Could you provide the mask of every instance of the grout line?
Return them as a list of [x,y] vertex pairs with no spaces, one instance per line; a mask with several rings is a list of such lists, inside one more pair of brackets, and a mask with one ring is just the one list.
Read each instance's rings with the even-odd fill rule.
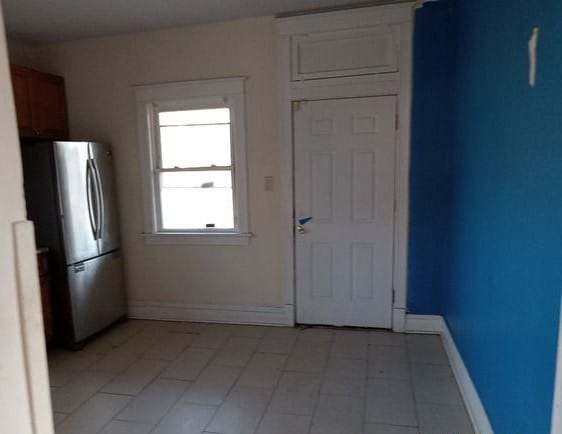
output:
[[414,406],[415,415],[417,424],[416,428],[419,433],[420,427],[420,423],[421,425],[419,414],[418,404],[415,391],[413,371],[412,370],[412,364],[410,354],[410,349],[407,337],[404,341],[406,350],[406,356],[408,364],[408,371],[410,378],[410,384]]
[[320,402],[321,394],[322,389],[325,378],[326,380],[327,369],[332,349],[335,342],[335,332],[330,340],[330,348],[329,348],[326,360],[325,365],[320,376],[321,379],[317,394],[316,395],[316,400],[314,408],[312,412],[309,429],[308,430],[308,434],[312,434],[311,433],[314,423],[314,419],[318,410]]

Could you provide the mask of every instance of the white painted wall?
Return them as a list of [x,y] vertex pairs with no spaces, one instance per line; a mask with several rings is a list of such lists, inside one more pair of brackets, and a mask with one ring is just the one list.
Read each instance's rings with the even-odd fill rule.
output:
[[[0,8],[0,225],[0,417],[0,432],[5,433],[32,434],[52,434],[52,427],[49,401],[44,399],[48,394],[46,362],[44,350],[38,289],[37,269],[34,257],[33,237],[30,226],[22,222],[26,217],[23,189],[23,181],[12,93],[9,73],[6,42],[4,34],[4,27]],[[24,230],[25,240],[14,238],[15,222],[20,222],[19,227]],[[28,270],[24,279],[16,273],[18,268],[22,270]],[[30,342],[33,348],[40,348],[39,353],[29,354]],[[28,381],[28,376],[39,379],[38,384]],[[18,244],[19,254],[16,262],[16,244]],[[33,319],[27,323],[23,317]],[[31,396],[40,397],[32,400]]]
[[[273,17],[263,17],[202,26],[180,28],[50,45],[37,49],[38,67],[46,71],[63,75],[66,81],[72,138],[90,137],[110,142],[114,148],[129,298],[130,302],[150,302],[245,305],[283,305],[283,295],[279,181],[278,94],[276,34]],[[256,234],[249,246],[218,246],[146,245],[141,237],[142,221],[141,182],[133,85],[247,75],[247,147],[248,153],[250,230]],[[266,175],[275,175],[275,193],[264,192],[263,182]]]

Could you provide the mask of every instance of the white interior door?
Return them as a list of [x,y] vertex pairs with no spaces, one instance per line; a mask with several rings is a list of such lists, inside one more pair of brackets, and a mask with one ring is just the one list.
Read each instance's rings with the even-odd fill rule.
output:
[[393,227],[396,96],[382,96],[300,102],[294,105],[295,211],[297,229],[295,239],[297,318],[298,323],[378,327],[391,329],[392,315]]

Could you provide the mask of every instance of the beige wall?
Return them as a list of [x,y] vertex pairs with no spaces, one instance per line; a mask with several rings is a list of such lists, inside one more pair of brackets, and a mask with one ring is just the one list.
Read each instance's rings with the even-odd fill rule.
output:
[[37,53],[36,46],[25,41],[14,39],[8,39],[8,51],[10,63],[14,63],[32,68],[34,68],[37,62]]
[[[63,75],[66,80],[71,134],[73,138],[91,137],[111,143],[114,148],[128,289],[130,301],[246,305],[281,305],[285,301],[283,295],[279,181],[278,94],[276,39],[273,18],[265,17],[224,23],[64,43],[38,48],[38,66],[47,71]],[[247,147],[248,153],[250,230],[256,234],[249,246],[213,246],[145,245],[142,236],[142,202],[134,92],[133,85],[247,75]],[[266,175],[275,176],[275,191],[271,193],[263,190],[263,180]]]

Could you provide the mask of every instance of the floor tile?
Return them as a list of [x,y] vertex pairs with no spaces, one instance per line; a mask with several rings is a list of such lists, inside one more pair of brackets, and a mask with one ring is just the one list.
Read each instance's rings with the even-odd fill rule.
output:
[[105,372],[97,372],[87,371],[80,374],[70,382],[55,390],[52,395],[52,405],[54,412],[71,413],[89,399],[106,384],[113,378],[113,374],[109,374]]
[[338,373],[340,374],[330,375],[325,377],[322,384],[321,393],[331,395],[341,395],[361,398],[365,396],[367,378],[363,376],[355,376],[348,373]]
[[99,434],[149,434],[154,427],[153,425],[133,423],[132,422],[116,421],[111,421]]
[[166,361],[142,359],[135,362],[121,374],[116,377],[102,389],[102,392],[129,395],[137,395],[155,378],[163,371],[166,366]]
[[246,366],[256,349],[261,339],[256,338],[233,336],[225,344],[223,348],[219,349],[214,359],[212,360],[212,364],[223,366],[240,367]]
[[418,426],[417,421],[412,386],[408,381],[401,380],[379,379],[368,379],[366,414],[366,422],[370,422],[393,425]]
[[446,365],[416,364],[412,364],[411,368],[412,372],[414,391],[417,402],[463,406],[464,404],[451,368]]
[[311,340],[309,341],[299,341],[295,347],[286,364],[285,369],[287,371],[305,372],[314,373],[321,373],[325,368],[328,358],[331,342]]
[[68,417],[68,414],[64,413],[54,412],[53,415],[53,423],[56,425],[60,424],[62,421]]
[[312,426],[310,430],[310,434],[362,434],[364,415],[364,399],[355,397],[336,395],[321,395],[312,422]]
[[365,396],[366,383],[367,361],[362,359],[330,358],[324,376],[321,392],[323,394],[331,394],[361,397]]
[[372,424],[365,424],[363,434],[418,434],[419,432],[417,428],[412,427],[398,426],[394,425]]
[[160,342],[167,331],[161,327],[147,327],[122,344],[119,348],[129,353],[139,357],[144,353],[148,351],[151,347]]
[[270,337],[275,338],[279,338],[292,337],[296,338],[301,334],[301,330],[295,327],[269,327],[265,334],[264,338]]
[[165,329],[170,332],[175,332],[193,334],[197,335],[201,333],[209,324],[203,323],[194,322],[186,321],[163,321],[165,324]]
[[370,345],[391,346],[406,346],[406,334],[386,331],[381,331],[377,330],[368,332]]
[[317,402],[321,383],[321,376],[317,374],[304,373],[298,372],[285,372],[280,379],[278,386],[273,396],[270,406],[270,411],[274,413],[304,415],[312,415]]
[[143,321],[130,320],[123,323],[119,324],[105,332],[86,344],[85,351],[94,354],[105,354],[111,350],[116,348],[123,344],[145,328],[147,327],[147,323]]
[[236,349],[238,350],[219,349],[216,355],[213,359],[211,363],[214,365],[230,367],[237,367],[242,368],[246,366],[254,353],[252,350]]
[[179,402],[172,409],[162,420],[151,434],[201,434],[210,421],[216,411],[216,407],[195,405]]
[[232,336],[241,337],[258,338],[262,338],[267,332],[271,327],[263,326],[238,325],[233,325],[231,329]]
[[296,342],[296,336],[292,335],[274,335],[266,335],[261,341],[258,347],[257,351],[267,353],[286,354],[290,354],[294,347]]
[[302,330],[299,336],[299,340],[304,341],[308,341],[327,342],[331,343],[334,338],[335,334],[335,330],[331,328],[315,327],[310,327]]
[[327,365],[326,372],[326,376],[367,377],[367,361],[362,359],[334,358],[330,358]]
[[71,352],[57,353],[57,355],[49,355],[48,361],[50,384],[57,387],[63,385],[80,373],[93,365],[101,356],[97,354],[89,353],[85,351],[75,351]]
[[231,350],[246,350],[255,351],[259,344],[262,338],[251,337],[239,336],[232,335],[234,336],[230,337],[223,347],[224,349]]
[[448,358],[439,335],[433,335],[411,334],[407,336],[407,343],[410,362],[415,363],[443,364],[445,365],[449,364]]
[[210,361],[216,352],[210,349],[196,348],[187,348],[161,375],[160,377],[191,381],[195,379]]
[[53,367],[49,366],[49,378],[51,387],[60,387],[66,384],[73,379],[83,371],[75,371],[66,369],[62,367]]
[[311,416],[294,415],[267,413],[263,418],[256,433],[257,434],[308,434],[309,429],[311,422]]
[[369,348],[368,377],[395,379],[403,379],[407,380],[410,378],[408,358],[406,348],[402,346],[378,346],[371,345]]
[[232,334],[232,333],[228,326],[225,325],[211,324],[195,338],[191,345],[192,347],[213,349],[217,349],[222,347],[226,342]]
[[131,352],[126,348],[121,346],[112,350],[103,356],[92,365],[89,369],[93,371],[106,373],[116,375],[122,372],[138,359],[138,354]]
[[418,411],[420,424],[419,429],[422,434],[475,434],[467,413],[464,407],[443,405],[428,403],[418,403]]
[[161,419],[179,399],[191,383],[179,380],[157,379],[145,389],[135,398],[128,405],[116,418],[120,420],[140,423],[157,424]]
[[125,396],[99,393],[95,395],[89,400],[78,410],[63,421],[57,428],[57,434],[93,434],[97,433],[120,411],[126,406],[131,398]]
[[188,389],[182,398],[182,402],[204,405],[220,405],[240,375],[242,369],[238,368],[215,366],[209,366],[203,371],[197,379]]
[[163,321],[134,321],[123,324],[96,338],[81,351],[51,350],[48,355],[52,398],[57,434],[312,434],[413,434],[419,431],[423,434],[474,434],[440,337],[428,335],[406,335],[377,330],[317,327],[293,328]]
[[367,357],[368,341],[368,333],[364,331],[350,330],[337,330],[335,334],[331,350],[331,356],[334,357],[357,358],[361,358],[363,359]]
[[346,341],[345,339],[340,339],[333,342],[330,354],[331,357],[351,358],[362,359],[366,359],[368,352],[368,347],[367,343],[350,341]]
[[218,410],[211,422],[206,429],[207,432],[226,434],[242,434],[253,433],[258,425],[263,415],[269,399],[272,393],[272,389],[242,387],[238,386],[233,389],[222,406]]
[[241,386],[272,388],[276,386],[287,358],[285,355],[277,354],[258,353],[253,355],[253,356],[249,363],[242,373],[237,384]]
[[195,339],[196,335],[192,334],[172,332],[169,332],[162,336],[161,340],[148,349],[142,356],[142,358],[171,361],[176,360],[181,354],[190,344]]

